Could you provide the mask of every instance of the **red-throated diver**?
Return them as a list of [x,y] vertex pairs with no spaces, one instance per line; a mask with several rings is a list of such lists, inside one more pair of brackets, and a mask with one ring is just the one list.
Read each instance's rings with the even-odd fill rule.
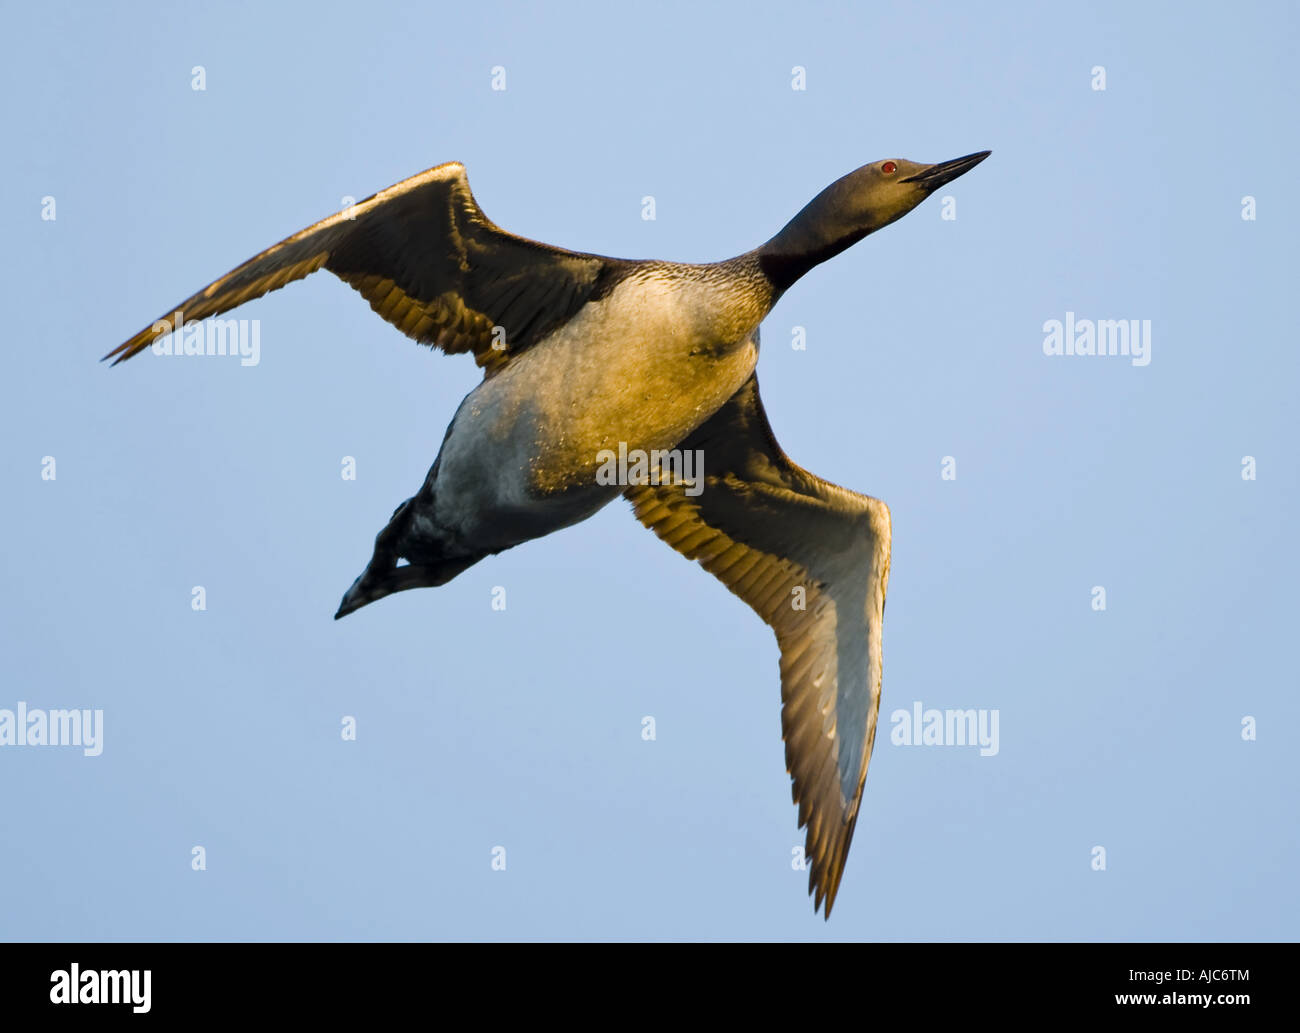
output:
[[[703,565],[774,628],[780,648],[785,752],[810,866],[809,892],[830,917],[856,821],[880,710],[882,618],[890,564],[890,515],[885,503],[826,482],[791,462],[776,442],[761,403],[756,375],[759,324],[785,290],[808,270],[897,219],[989,155],[988,150],[931,166],[893,159],[865,165],[827,187],[766,244],[736,258],[710,265],[624,260],[564,250],[506,233],[486,218],[471,193],[462,164],[448,163],[420,173],[286,239],[216,281],[107,355],[123,362],[185,323],[215,316],[324,267],[361,292],[378,314],[418,341],[452,353],[471,352],[486,375],[459,407],[424,484],[377,536],[371,561],[342,599],[337,618],[396,591],[444,584],[481,558],[588,518],[624,490],[640,520],[673,548]],[[602,457],[618,450],[703,452],[703,485],[670,476],[642,478],[629,487],[600,476]]]

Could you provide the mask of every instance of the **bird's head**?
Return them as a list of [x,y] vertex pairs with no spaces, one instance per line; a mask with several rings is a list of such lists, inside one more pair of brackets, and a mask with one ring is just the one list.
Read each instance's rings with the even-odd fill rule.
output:
[[862,166],[828,186],[807,205],[775,236],[757,250],[765,271],[778,289],[782,291],[815,265],[833,257],[867,235],[903,217],[937,189],[959,177],[989,156],[988,150],[928,166],[903,159],[884,159]]

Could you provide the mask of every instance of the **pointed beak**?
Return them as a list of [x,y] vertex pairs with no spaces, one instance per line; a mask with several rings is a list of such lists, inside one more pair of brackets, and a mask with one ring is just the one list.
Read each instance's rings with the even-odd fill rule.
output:
[[930,166],[921,172],[901,181],[905,182],[915,182],[928,192],[937,189],[962,175],[977,165],[990,155],[992,151],[983,151]]

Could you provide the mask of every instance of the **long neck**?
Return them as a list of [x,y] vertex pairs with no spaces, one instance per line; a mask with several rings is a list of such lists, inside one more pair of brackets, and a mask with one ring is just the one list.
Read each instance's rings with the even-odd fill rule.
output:
[[762,270],[778,293],[782,293],[813,267],[835,256],[854,244],[870,232],[870,226],[856,225],[845,217],[849,209],[850,177],[846,176],[827,187],[787,223],[785,227],[756,251]]

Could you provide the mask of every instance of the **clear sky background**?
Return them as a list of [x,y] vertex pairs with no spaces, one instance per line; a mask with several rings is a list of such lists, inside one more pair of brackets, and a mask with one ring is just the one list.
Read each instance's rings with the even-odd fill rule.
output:
[[[744,4],[18,4],[5,1],[0,84],[4,107],[0,270],[9,329],[0,410],[3,516],[0,706],[103,708],[105,749],[0,748],[3,939],[1296,939],[1297,923],[1296,429],[1297,11],[1292,4]],[[479,379],[473,364],[413,345],[333,276],[315,276],[238,311],[261,322],[261,363],[143,356],[113,370],[98,357],[244,258],[356,199],[445,160],[463,160],[482,208],[505,229],[571,248],[628,257],[719,260],[758,245],[832,179],[877,158],[937,161],[988,148],[994,156],[949,187],[958,218],[945,222],[938,197],[806,277],[765,322],[760,378],[775,433],[797,463],[891,505],[894,529],[881,724],[855,840],[832,921],[815,916],[790,851],[802,842],[784,768],[776,642],[768,627],[710,576],[657,541],[619,500],[584,524],[482,562],[445,587],[394,596],[337,623],[330,618],[393,509],[420,486],[459,400]],[[1001,751],[891,745],[890,712],[914,704],[998,710]],[[1044,356],[1043,323],[1066,315],[1152,321],[1152,360]]]

